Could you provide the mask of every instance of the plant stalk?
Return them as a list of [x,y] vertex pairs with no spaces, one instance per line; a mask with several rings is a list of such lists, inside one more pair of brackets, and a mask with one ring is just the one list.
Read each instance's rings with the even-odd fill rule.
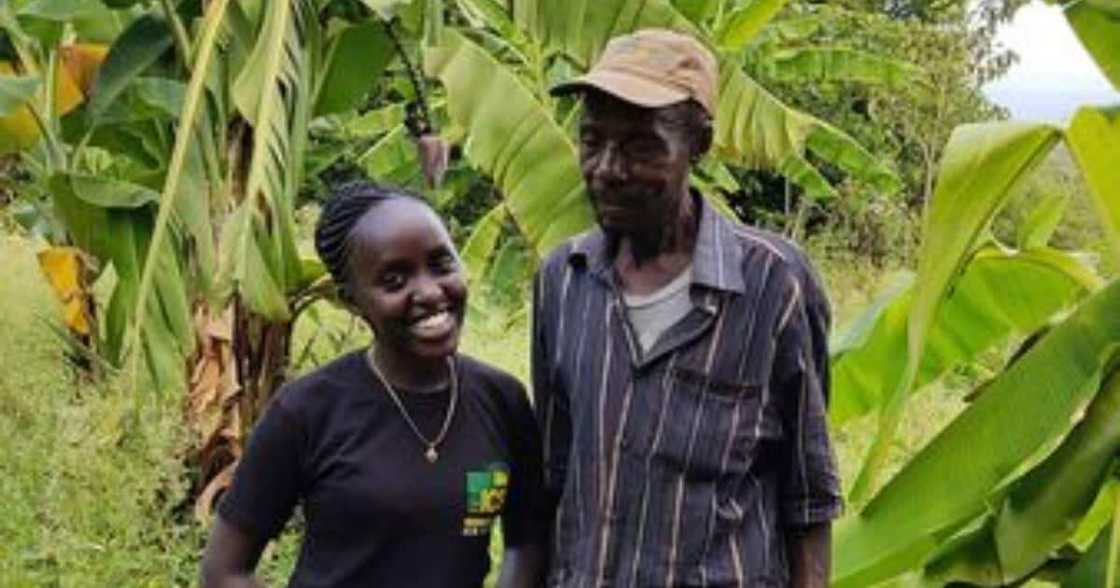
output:
[[192,69],[182,115],[180,119],[180,129],[174,146],[151,240],[149,244],[136,301],[137,306],[129,348],[131,355],[130,387],[134,395],[139,395],[139,361],[143,353],[142,344],[143,325],[146,319],[147,301],[152,289],[158,256],[166,236],[176,197],[179,193],[179,184],[186,159],[187,152],[199,114],[200,106],[204,101],[203,95],[205,80],[217,42],[218,32],[226,14],[229,0],[217,0],[208,4],[198,58]]
[[1117,493],[1115,501],[1112,524],[1109,553],[1106,574],[1107,579],[1105,585],[1110,588],[1115,588],[1117,584],[1117,567],[1120,562],[1120,493]]
[[190,51],[191,45],[190,39],[186,29],[174,8],[170,0],[160,0],[161,7],[171,27],[176,48],[185,69],[190,71],[191,61],[191,55]]

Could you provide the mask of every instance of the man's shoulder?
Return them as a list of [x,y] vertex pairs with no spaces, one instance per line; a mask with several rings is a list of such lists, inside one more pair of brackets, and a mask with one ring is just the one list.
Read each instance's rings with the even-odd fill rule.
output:
[[558,279],[571,264],[573,260],[580,259],[587,263],[589,257],[600,255],[602,250],[605,246],[604,236],[602,232],[597,226],[593,227],[583,232],[568,238],[552,249],[542,260],[537,271],[537,276],[540,281],[547,282]]
[[541,268],[555,268],[567,263],[572,256],[588,249],[601,235],[601,230],[593,226],[593,227],[566,239],[552,249],[542,260]]
[[816,279],[815,271],[805,251],[794,241],[784,236],[765,229],[730,222],[732,229],[731,234],[744,253],[744,271],[753,271],[753,265],[762,264],[773,265],[782,272],[786,272],[800,278]]
[[794,241],[782,235],[761,228],[732,223],[728,223],[732,226],[731,235],[743,252],[742,270],[745,279],[756,279],[765,267],[765,275],[778,282],[779,289],[794,297],[800,298],[810,311],[827,317],[831,314],[823,282],[803,248]]

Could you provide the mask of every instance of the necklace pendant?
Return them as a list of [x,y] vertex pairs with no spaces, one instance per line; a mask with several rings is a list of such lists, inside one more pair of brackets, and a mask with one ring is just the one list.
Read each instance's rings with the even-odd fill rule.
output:
[[438,453],[434,447],[429,446],[424,455],[429,463],[435,463],[438,458]]

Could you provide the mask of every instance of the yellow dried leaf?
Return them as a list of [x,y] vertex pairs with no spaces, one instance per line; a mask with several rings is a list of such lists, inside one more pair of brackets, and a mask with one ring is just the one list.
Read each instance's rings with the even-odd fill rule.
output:
[[85,336],[91,335],[91,321],[90,311],[92,302],[88,291],[84,289],[84,279],[85,267],[80,249],[71,247],[52,247],[40,251],[38,255],[41,270],[63,307],[65,325],[73,332]]

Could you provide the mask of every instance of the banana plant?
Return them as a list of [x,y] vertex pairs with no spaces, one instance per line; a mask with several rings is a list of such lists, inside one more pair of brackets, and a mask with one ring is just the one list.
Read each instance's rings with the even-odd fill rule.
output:
[[[810,160],[816,157],[884,192],[896,193],[901,185],[894,173],[843,132],[819,119],[784,105],[745,73],[741,49],[775,17],[786,2],[753,2],[725,15],[720,2],[684,2],[623,0],[554,2],[515,0],[507,7],[493,0],[456,0],[470,24],[462,29],[444,29],[425,51],[426,72],[441,81],[449,116],[463,140],[465,155],[478,170],[491,177],[502,191],[504,206],[517,230],[539,257],[564,239],[587,228],[591,222],[574,149],[572,123],[579,109],[553,100],[546,92],[556,76],[573,76],[586,69],[611,37],[645,27],[665,27],[689,32],[708,43],[719,54],[721,82],[712,161],[706,167],[721,171],[720,178],[731,178],[731,192],[738,186],[727,167],[774,170],[783,174],[814,198],[824,199],[836,195],[830,183]],[[502,240],[491,238],[492,225],[481,222],[476,230],[487,233],[471,239],[473,259],[489,260]],[[708,178],[698,177],[698,184],[719,209],[730,210]]]
[[[187,425],[197,436],[192,458],[199,470],[198,494],[216,496],[240,450],[240,441],[284,378],[293,321],[312,299],[330,293],[322,265],[299,254],[294,216],[297,194],[306,183],[313,122],[324,117],[349,115],[364,105],[396,53],[386,21],[370,13],[337,19],[326,0],[289,0],[265,3],[232,2],[129,4],[90,2],[55,3],[30,0],[9,11],[9,3],[0,3],[0,26],[18,48],[33,47],[24,25],[51,35],[41,46],[83,47],[70,41],[107,41],[99,74],[80,77],[80,103],[54,108],[54,86],[41,82],[82,52],[56,52],[46,61],[43,51],[21,50],[21,76],[0,77],[0,116],[41,110],[40,134],[22,148],[27,159],[44,161],[40,191],[50,198],[49,212],[84,256],[115,275],[106,309],[89,328],[104,339],[106,363],[125,371],[136,395],[169,399],[186,391]],[[111,30],[95,26],[98,20],[120,24]]]
[[112,352],[98,328],[99,313],[92,294],[92,285],[103,269],[86,247],[85,235],[61,225],[57,218],[65,213],[64,202],[51,197],[51,186],[56,178],[88,163],[65,149],[61,120],[84,104],[92,90],[96,74],[108,51],[104,35],[95,35],[81,17],[95,16],[98,11],[78,6],[51,6],[32,2],[0,5],[0,33],[6,40],[11,53],[0,65],[0,152],[18,154],[22,166],[31,176],[30,188],[18,198],[22,213],[16,217],[46,241],[46,246],[39,252],[40,268],[62,306],[65,341],[69,356],[84,375],[97,377],[104,363],[97,355]]
[[[1113,255],[1117,252],[1120,203],[1113,162],[1120,131],[1115,108],[1084,106],[1066,129],[1041,124],[999,123],[958,127],[946,148],[935,195],[925,221],[918,271],[912,282],[889,293],[837,340],[833,419],[840,420],[866,412],[878,413],[879,430],[849,497],[852,508],[836,532],[833,578],[837,586],[869,586],[888,581],[903,585],[941,585],[955,582],[995,586],[1021,583],[1040,573],[1054,574],[1067,586],[1083,585],[1087,578],[1105,578],[1114,586],[1117,543],[1092,505],[1112,475],[1112,464],[1120,445],[1120,432],[1115,427],[1120,376],[1120,281],[1096,275],[1075,257],[1044,246],[1055,215],[1052,203],[1042,203],[1034,225],[1020,240],[1025,250],[994,249],[987,228],[1018,185],[1061,140],[1068,146],[1087,181]],[[972,361],[980,351],[1016,340],[1022,341],[1007,367],[973,394],[970,404],[880,488],[878,478],[907,399],[915,390],[941,376],[950,366]],[[1065,15],[1106,72],[1120,65],[1112,36],[1119,13],[1107,3],[1070,3]],[[1075,534],[1099,534],[1087,551],[1072,544]],[[1001,281],[985,286],[979,276],[995,271]],[[1028,262],[1018,266],[992,262],[1001,258]],[[876,359],[884,361],[882,371],[870,367]]]

